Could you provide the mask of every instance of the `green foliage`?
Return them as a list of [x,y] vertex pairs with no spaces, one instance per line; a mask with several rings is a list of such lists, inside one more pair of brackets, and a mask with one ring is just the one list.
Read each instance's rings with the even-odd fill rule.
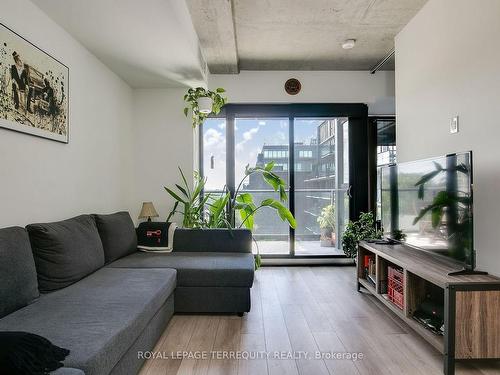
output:
[[[183,186],[176,184],[177,192],[165,186],[166,190],[175,201],[173,209],[169,215],[167,221],[176,213],[183,215],[183,228],[227,228],[231,231],[235,226],[237,213],[241,221],[238,228],[245,227],[252,230],[254,226],[254,215],[263,208],[269,208],[276,212],[282,221],[287,222],[292,228],[296,228],[296,221],[289,209],[283,204],[288,200],[285,181],[273,172],[274,162],[270,162],[263,167],[250,168],[247,164],[245,171],[245,175],[238,185],[233,198],[225,187],[219,195],[213,194],[207,194],[202,198],[201,194],[206,182],[198,173],[194,173],[194,185],[192,193],[181,169],[179,168]],[[273,188],[279,195],[279,200],[268,198],[256,204],[251,193],[241,191],[244,182],[251,174],[261,174],[265,182]],[[261,261],[260,253],[255,256],[255,268],[260,267]],[[179,206],[183,207],[182,211],[177,210]]]
[[[185,228],[201,228],[205,227],[204,216],[204,207],[210,197],[209,193],[201,200],[201,194],[206,182],[198,173],[194,172],[194,183],[193,190],[191,191],[183,172],[179,166],[179,170],[182,180],[183,186],[176,184],[176,188],[180,192],[176,192],[170,188],[164,187],[165,189],[175,201],[173,208],[167,218],[167,223],[175,213],[181,214],[183,218],[182,226]],[[182,206],[182,211],[177,210],[179,206]]]
[[259,253],[255,255],[255,270],[259,269],[261,267],[262,261],[261,255]]
[[[184,109],[184,115],[187,117],[190,110],[191,110],[192,120],[192,124],[193,128],[195,128],[203,123],[206,118],[211,114],[219,114],[222,108],[227,102],[227,98],[222,95],[225,91],[223,88],[217,88],[214,92],[201,87],[195,88],[190,88],[184,96],[184,100],[187,106]],[[212,99],[212,112],[207,114],[199,112],[198,99],[202,97],[208,97]]]
[[317,223],[318,222],[321,229],[329,229],[333,231],[334,231],[336,227],[335,206],[331,204],[326,206],[322,209],[321,213],[317,219]]
[[231,228],[231,225],[228,220],[226,212],[227,206],[230,199],[230,192],[223,192],[218,198],[211,196],[208,201],[208,219],[205,225],[209,228]]
[[360,241],[368,239],[377,239],[382,238],[383,232],[376,229],[374,217],[373,213],[369,212],[370,213],[361,213],[358,221],[349,221],[342,238],[342,242],[343,250],[347,257],[355,258],[357,254],[357,246]]
[[406,237],[406,235],[402,230],[398,229],[394,229],[391,233],[391,238],[396,241],[403,242],[405,241]]
[[[252,231],[254,224],[254,216],[257,211],[265,207],[275,210],[282,221],[286,221],[291,228],[296,228],[296,221],[292,214],[284,204],[288,198],[286,191],[286,184],[284,180],[276,174],[272,172],[275,162],[270,162],[263,167],[258,167],[250,168],[248,164],[245,169],[245,175],[236,189],[235,196],[231,205],[231,210],[230,217],[234,223],[236,211],[239,213],[241,221],[240,227],[244,226]],[[271,198],[262,200],[258,205],[254,203],[253,196],[249,193],[240,191],[245,180],[252,174],[261,174],[265,182],[272,187],[274,191],[279,193],[279,200]]]
[[242,221],[241,226],[245,225],[248,229],[252,230],[254,225],[254,215],[257,209],[256,205],[253,201],[253,196],[249,193],[241,193],[236,196],[236,204],[234,205],[234,209],[239,211],[240,217]]
[[[252,230],[254,226],[254,215],[261,209],[265,207],[272,209],[277,213],[281,220],[285,221],[294,229],[297,225],[295,219],[290,211],[284,204],[288,198],[285,181],[272,171],[275,163],[271,162],[262,167],[251,168],[247,165],[245,169],[245,175],[238,186],[232,199],[226,187],[219,195],[213,194],[207,194],[202,197],[202,192],[206,182],[196,171],[194,175],[194,184],[192,192],[181,168],[179,168],[182,184],[175,184],[177,191],[166,187],[164,188],[174,200],[174,206],[167,219],[168,222],[176,212],[183,216],[182,224],[183,228],[227,228],[231,231],[235,226],[236,213],[240,217],[241,223],[237,228],[245,227]],[[244,182],[251,174],[261,174],[265,182],[279,194],[280,199],[267,198],[256,204],[251,193],[241,191]],[[255,256],[255,269],[260,267],[261,261],[260,253]],[[184,209],[178,210],[179,205]]]

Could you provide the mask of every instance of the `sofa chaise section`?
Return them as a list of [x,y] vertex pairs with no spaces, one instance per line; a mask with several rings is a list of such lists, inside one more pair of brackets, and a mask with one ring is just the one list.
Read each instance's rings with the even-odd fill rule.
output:
[[200,252],[178,252],[154,254],[155,253],[136,252],[136,253],[120,259],[110,264],[108,267],[115,268],[149,268],[153,269],[164,268],[172,268],[177,270],[177,287],[196,287],[200,286],[215,287],[249,287],[253,284],[254,273],[253,269],[254,265],[254,258],[252,254],[238,253]]
[[108,265],[111,268],[173,268],[177,270],[177,286],[175,292],[175,311],[186,313],[241,313],[250,311],[250,289],[253,283],[254,275],[254,257],[251,251],[251,232],[245,229],[235,229],[230,231],[221,229],[176,229],[174,239],[174,247],[172,253],[149,253],[137,252],[122,258]]

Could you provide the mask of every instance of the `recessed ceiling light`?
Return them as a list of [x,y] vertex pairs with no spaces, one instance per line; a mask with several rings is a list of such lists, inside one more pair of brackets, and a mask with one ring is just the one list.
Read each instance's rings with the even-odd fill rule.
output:
[[356,40],[354,39],[346,39],[342,45],[342,48],[345,49],[351,49],[355,46]]

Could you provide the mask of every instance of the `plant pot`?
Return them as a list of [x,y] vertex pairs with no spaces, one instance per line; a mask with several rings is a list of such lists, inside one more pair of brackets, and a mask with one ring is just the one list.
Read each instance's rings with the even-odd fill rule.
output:
[[331,247],[335,246],[335,232],[331,230],[333,229],[327,228],[321,228],[320,245],[322,247]]
[[207,114],[212,112],[213,101],[212,100],[210,97],[199,97],[197,101],[199,110],[202,114],[203,113]]

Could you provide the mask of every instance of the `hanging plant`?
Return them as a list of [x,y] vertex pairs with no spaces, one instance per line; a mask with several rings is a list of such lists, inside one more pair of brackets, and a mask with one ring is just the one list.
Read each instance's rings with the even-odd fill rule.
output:
[[[187,105],[184,109],[184,113],[187,118],[190,110],[191,110],[193,128],[195,128],[203,123],[204,120],[211,114],[219,114],[222,108],[227,103],[227,98],[222,95],[225,91],[223,88],[217,88],[214,92],[201,87],[196,88],[190,88],[184,96],[184,100]],[[200,103],[203,101],[202,97],[211,100],[211,107],[209,103],[204,103],[200,107]]]

